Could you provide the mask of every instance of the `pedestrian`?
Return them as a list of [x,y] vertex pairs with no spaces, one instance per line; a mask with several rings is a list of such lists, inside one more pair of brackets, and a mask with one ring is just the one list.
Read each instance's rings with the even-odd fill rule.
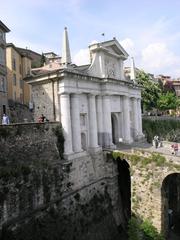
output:
[[10,123],[9,118],[6,114],[3,114],[2,123],[4,125],[8,125]]
[[178,144],[177,143],[173,143],[175,144],[171,145],[172,149],[173,149],[172,154],[174,154],[176,157],[178,154]]
[[174,228],[173,219],[173,210],[172,209],[168,209],[168,226],[169,230]]
[[41,115],[38,119],[38,122],[41,123],[45,121],[46,117],[42,114]]
[[154,142],[155,148],[158,148],[159,140],[159,138],[156,134],[154,137]]

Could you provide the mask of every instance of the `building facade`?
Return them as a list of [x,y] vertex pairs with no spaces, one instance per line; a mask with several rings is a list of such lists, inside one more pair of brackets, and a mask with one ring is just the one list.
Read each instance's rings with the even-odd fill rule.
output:
[[10,31],[0,20],[0,117],[2,117],[2,114],[7,112],[8,107],[7,94],[7,87],[6,72],[7,74],[6,65],[6,33]]
[[30,75],[31,69],[31,58],[28,54],[24,53],[23,53],[11,43],[6,45],[6,57],[7,73],[8,93],[8,100],[13,100],[11,101],[17,102],[28,105],[31,99],[31,86],[24,81],[24,78],[28,75]]
[[47,65],[33,72],[33,75],[25,80],[32,85],[32,93],[35,110],[35,120],[38,119],[39,115],[43,114],[51,121],[61,121],[64,130],[65,142],[65,156],[86,151],[97,151],[102,148],[114,148],[118,142],[131,143],[137,140],[143,136],[142,131],[141,106],[141,91],[132,79],[125,79],[123,68],[123,63],[129,56],[116,39],[91,45],[89,48],[92,61],[90,65],[78,66],[71,64],[71,58],[67,33],[67,29],[65,28],[63,43],[63,48],[61,62],[58,67],[52,68]]

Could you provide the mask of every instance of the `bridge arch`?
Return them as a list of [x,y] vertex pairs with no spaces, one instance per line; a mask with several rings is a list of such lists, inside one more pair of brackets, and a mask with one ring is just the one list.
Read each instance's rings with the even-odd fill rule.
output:
[[172,234],[176,234],[180,239],[180,173],[171,173],[165,177],[162,183],[161,192],[161,228],[167,237],[168,236]]
[[130,167],[129,163],[124,159],[120,159],[120,157],[117,158],[118,174],[118,183],[120,195],[122,207],[123,214],[125,222],[124,224],[127,225],[128,222],[131,216],[131,185],[130,170],[129,172]]

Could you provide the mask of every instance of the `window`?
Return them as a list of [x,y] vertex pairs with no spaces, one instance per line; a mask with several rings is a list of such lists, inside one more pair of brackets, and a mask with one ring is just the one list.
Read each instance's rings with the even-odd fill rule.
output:
[[20,102],[23,103],[23,94],[21,92],[20,97]]
[[1,31],[0,32],[0,38],[1,40],[5,40],[5,33]]
[[14,99],[16,102],[16,92],[14,90]]
[[28,66],[27,71],[27,75],[30,75],[30,68]]
[[3,105],[3,112],[5,115],[6,111],[6,105]]
[[1,65],[5,65],[5,53],[4,49],[0,47],[0,63]]
[[13,77],[13,83],[15,87],[16,85],[16,74],[14,74]]
[[13,58],[12,66],[13,70],[16,70],[16,60],[17,59]]
[[2,83],[2,88],[1,86],[2,91],[5,91],[5,78],[3,76],[1,81],[2,81],[1,85]]
[[22,90],[23,86],[23,80],[20,79],[20,87]]
[[22,67],[20,63],[19,68],[19,73],[22,74]]

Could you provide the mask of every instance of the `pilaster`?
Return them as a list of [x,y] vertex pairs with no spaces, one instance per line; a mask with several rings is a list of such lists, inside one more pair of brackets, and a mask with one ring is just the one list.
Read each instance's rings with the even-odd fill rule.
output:
[[79,102],[79,95],[77,94],[71,94],[71,101],[70,99],[71,105],[71,113],[72,131],[72,142],[73,150],[75,153],[80,152],[82,151],[81,146],[81,136],[80,123],[80,119]]
[[72,140],[71,123],[70,105],[70,97],[68,93],[63,93],[65,94],[61,94],[60,97],[61,115],[61,121],[63,129],[65,141],[64,144],[64,154],[66,155],[71,154],[73,153],[72,148]]
[[143,136],[142,127],[142,119],[141,104],[141,99],[139,98],[137,99],[137,103],[138,117],[138,132],[140,136]]
[[108,147],[109,148],[113,146],[114,146],[112,142],[112,130],[111,113],[110,96],[108,95],[104,95],[102,99],[103,111],[103,120],[104,128],[103,135],[104,147]]
[[123,117],[124,133],[124,142],[127,143],[131,143],[132,141],[131,133],[130,128],[130,104],[129,100],[130,101],[129,97],[125,96],[123,96]]
[[139,132],[139,126],[138,119],[139,121],[138,116],[138,107],[137,98],[132,98],[132,105],[133,121],[133,136],[135,140],[138,136]]
[[98,144],[101,146],[103,146],[103,118],[102,103],[102,96],[97,96],[96,99],[96,107],[97,105],[96,109],[97,117],[97,121],[98,137]]
[[97,148],[98,146],[97,129],[97,125],[96,110],[95,95],[89,94],[88,95],[88,99],[89,115],[89,147],[92,148]]

